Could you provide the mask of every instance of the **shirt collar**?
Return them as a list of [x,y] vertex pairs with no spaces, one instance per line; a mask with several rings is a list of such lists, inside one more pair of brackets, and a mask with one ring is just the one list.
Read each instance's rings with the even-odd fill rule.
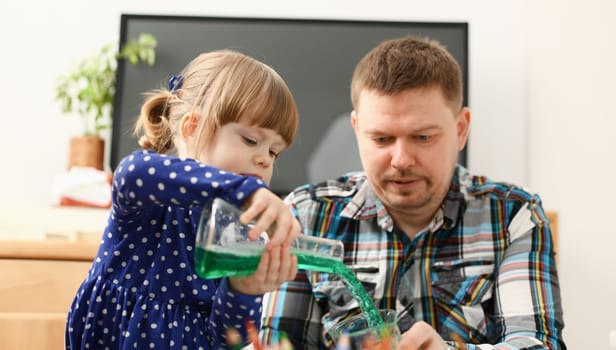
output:
[[[364,173],[358,173],[350,179],[358,189],[342,211],[341,215],[356,220],[368,220],[376,217],[378,225],[385,230],[389,232],[393,231],[394,223],[390,215],[388,214],[384,205],[374,192]],[[471,180],[470,175],[464,167],[458,165],[455,170],[450,188],[441,206],[428,225],[427,230],[433,232],[441,228],[448,229],[452,229],[459,220],[465,209],[465,198],[468,192],[467,190]]]

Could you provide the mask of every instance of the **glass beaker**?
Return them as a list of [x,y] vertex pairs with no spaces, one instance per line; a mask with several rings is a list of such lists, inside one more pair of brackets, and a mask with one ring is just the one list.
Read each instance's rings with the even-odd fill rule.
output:
[[397,323],[397,314],[395,310],[391,309],[378,310],[383,322],[375,326],[370,326],[371,322],[368,322],[366,315],[362,313],[341,321],[334,325],[328,332],[336,344],[336,349],[345,350],[374,349],[393,350],[398,345],[401,335]]
[[[251,224],[242,224],[239,218],[243,211],[218,197],[213,202],[211,210],[204,209],[201,217],[196,238],[195,265],[197,274],[203,278],[214,278],[251,275],[256,269],[268,240],[266,232],[262,233],[258,240],[253,241],[248,238],[248,233],[251,228]],[[298,257],[298,269],[304,269],[325,272],[333,272],[334,267],[341,264],[343,256],[343,245],[341,241],[304,235],[300,235],[291,245],[291,253]]]

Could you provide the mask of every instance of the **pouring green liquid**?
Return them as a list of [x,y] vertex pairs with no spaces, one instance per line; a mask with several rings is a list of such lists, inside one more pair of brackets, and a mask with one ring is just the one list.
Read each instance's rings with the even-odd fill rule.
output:
[[[199,276],[207,279],[250,275],[256,270],[265,249],[266,238],[262,237],[254,242],[247,238],[252,224],[242,224],[239,219],[242,213],[240,209],[221,199],[217,198],[213,201],[211,211],[205,210],[202,214],[196,239],[195,262],[196,271]],[[383,320],[370,297],[352,271],[342,263],[343,255],[343,245],[340,241],[306,235],[300,235],[291,243],[291,253],[297,257],[299,269],[315,271],[339,275],[353,296],[357,300],[369,326],[377,327],[383,324]]]
[[[251,275],[256,269],[264,250],[263,246],[242,245],[229,247],[214,246],[204,249],[198,246],[195,251],[196,273],[203,278],[216,278]],[[342,262],[334,258],[314,253],[309,253],[292,248],[291,252],[298,257],[298,269],[302,269],[335,274],[339,275],[348,288],[350,292],[357,301],[367,320],[369,326],[380,326],[383,321],[371,298],[366,292],[354,273]]]

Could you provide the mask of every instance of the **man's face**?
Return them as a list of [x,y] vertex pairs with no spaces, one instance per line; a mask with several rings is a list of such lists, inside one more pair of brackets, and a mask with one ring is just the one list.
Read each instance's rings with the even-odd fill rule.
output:
[[393,96],[381,94],[372,90],[365,90],[361,92],[357,109],[351,115],[363,167],[376,194],[383,202],[392,215],[410,213],[432,215],[440,205],[449,188],[458,153],[463,148],[466,141],[470,119],[470,114],[466,108],[454,112],[438,88],[408,90]]

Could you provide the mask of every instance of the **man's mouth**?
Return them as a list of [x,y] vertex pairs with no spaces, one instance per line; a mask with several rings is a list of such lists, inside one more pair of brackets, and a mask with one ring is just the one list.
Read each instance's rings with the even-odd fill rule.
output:
[[421,179],[415,178],[389,178],[391,179],[387,179],[387,181],[397,183],[405,184],[410,183],[417,182]]

